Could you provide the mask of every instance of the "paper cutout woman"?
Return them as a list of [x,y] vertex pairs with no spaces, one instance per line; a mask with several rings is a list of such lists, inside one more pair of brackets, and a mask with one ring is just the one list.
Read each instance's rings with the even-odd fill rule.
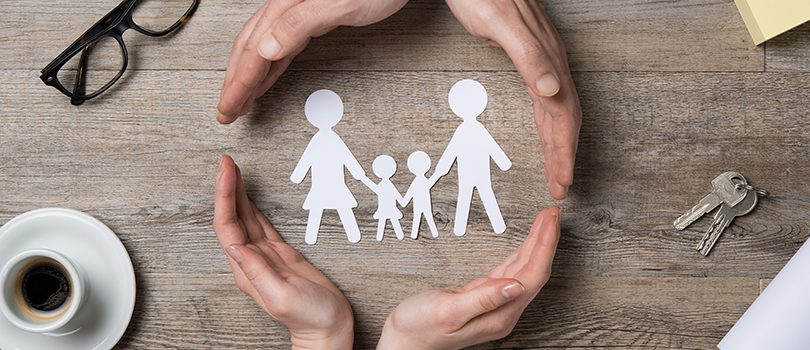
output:
[[415,177],[403,198],[401,205],[405,207],[412,198],[413,202],[413,224],[411,232],[411,238],[416,239],[420,230],[421,218],[424,216],[433,237],[438,237],[438,233],[432,211],[432,203],[430,191],[433,184],[425,175],[431,166],[431,160],[427,153],[420,151],[416,151],[409,155],[407,164],[408,168]]
[[454,84],[449,93],[448,99],[451,109],[456,115],[464,120],[454,133],[446,149],[437,164],[436,170],[430,179],[432,184],[449,172],[454,162],[457,162],[458,183],[459,189],[454,228],[454,233],[458,236],[465,235],[473,189],[477,189],[494,231],[499,234],[505,232],[506,226],[492,188],[491,178],[490,159],[492,159],[501,170],[506,171],[512,166],[511,161],[484,126],[476,118],[485,110],[487,103],[487,94],[485,88],[475,80],[465,79]]
[[373,217],[378,220],[378,225],[376,239],[380,242],[383,238],[386,222],[390,220],[399,241],[404,239],[404,234],[399,221],[403,215],[401,211],[397,208],[397,203],[403,203],[403,198],[398,190],[390,179],[396,171],[397,166],[395,161],[392,157],[385,155],[381,155],[374,160],[372,167],[374,174],[382,180],[377,184],[367,178],[363,179],[363,183],[378,195],[378,208]]
[[312,186],[302,208],[309,210],[309,214],[305,237],[306,243],[315,245],[324,209],[333,209],[337,211],[349,241],[355,243],[360,241],[361,235],[352,209],[357,206],[357,201],[346,185],[344,175],[344,166],[355,179],[361,180],[366,178],[364,170],[340,137],[332,129],[343,117],[343,104],[339,96],[331,90],[317,90],[309,96],[305,105],[305,114],[308,121],[319,130],[311,139],[290,178],[292,182],[300,184],[311,169]]

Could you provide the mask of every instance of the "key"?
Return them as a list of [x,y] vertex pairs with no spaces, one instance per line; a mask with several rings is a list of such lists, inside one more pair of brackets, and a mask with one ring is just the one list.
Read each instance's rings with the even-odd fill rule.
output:
[[688,211],[684,214],[675,220],[674,225],[677,230],[682,230],[707,213],[713,210],[719,205],[724,204],[730,207],[734,207],[744,199],[748,191],[743,188],[738,188],[737,184],[748,185],[745,179],[741,174],[734,172],[726,172],[721,174],[712,181],[713,190]]
[[720,209],[716,213],[712,224],[705,235],[698,244],[696,248],[704,257],[707,256],[723,232],[731,223],[735,217],[747,214],[753,210],[757,203],[758,197],[757,193],[753,191],[746,191],[743,201],[734,206],[729,206],[724,203],[720,205]]

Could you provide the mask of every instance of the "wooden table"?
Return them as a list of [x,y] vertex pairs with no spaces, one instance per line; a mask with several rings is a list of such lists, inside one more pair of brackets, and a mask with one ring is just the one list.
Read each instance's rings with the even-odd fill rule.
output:
[[[232,39],[261,1],[204,0],[187,27],[170,38],[152,39],[130,31],[125,37],[131,56],[130,69],[110,92],[77,108],[38,79],[39,70],[114,5],[115,1],[54,1],[4,0],[0,10],[0,223],[36,207],[71,207],[95,216],[116,231],[131,255],[138,279],[138,299],[134,317],[120,348],[285,348],[289,333],[237,290],[211,227],[215,171],[220,153],[230,153],[243,168],[250,195],[291,244],[336,282],[353,304],[357,322],[357,348],[373,348],[386,315],[406,296],[426,288],[458,286],[493,267],[518,246],[538,210],[551,205],[563,206],[563,230],[551,281],[526,311],[511,337],[481,348],[712,348],[810,234],[810,24],[755,48],[731,0],[636,1],[624,0],[543,1],[566,42],[584,112],[574,184],[566,201],[553,201],[544,188],[543,163],[524,85],[504,53],[467,34],[440,1],[414,0],[391,19],[366,28],[342,28],[312,43],[251,115],[227,126],[217,124],[214,115]],[[303,103],[308,94],[319,88],[332,88],[344,98],[347,113],[337,130],[366,169],[377,155],[390,154],[401,164],[394,181],[403,190],[411,178],[403,164],[413,150],[426,150],[436,162],[458,122],[447,107],[446,92],[456,79],[477,78],[490,90],[490,105],[481,119],[515,163],[510,172],[493,171],[495,188],[509,227],[504,236],[494,236],[477,196],[472,209],[468,234],[460,239],[451,234],[456,192],[453,172],[436,186],[434,207],[441,237],[399,241],[390,233],[383,242],[374,241],[376,199],[357,182],[348,181],[360,204],[355,211],[365,237],[358,245],[349,244],[334,213],[326,214],[319,243],[311,247],[302,242],[307,213],[300,208],[310,184],[293,185],[288,177],[314,130],[303,118]],[[682,233],[671,222],[707,192],[713,176],[734,169],[773,194],[750,215],[736,219],[709,257],[703,259],[693,248],[711,221],[705,217]]]

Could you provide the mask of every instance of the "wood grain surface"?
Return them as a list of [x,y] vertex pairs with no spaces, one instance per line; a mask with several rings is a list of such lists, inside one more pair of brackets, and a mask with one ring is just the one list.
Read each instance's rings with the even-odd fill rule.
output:
[[[169,38],[155,39],[127,33],[131,64],[121,81],[105,94],[78,107],[38,79],[39,71],[90,24],[115,5],[115,1],[51,2],[8,0],[0,3],[0,224],[25,211],[42,207],[71,207],[95,216],[117,232],[132,257],[139,285],[135,316],[119,347],[123,349],[190,348],[288,348],[288,333],[235,288],[228,265],[211,228],[214,177],[219,154],[230,153],[243,169],[249,194],[289,242],[338,284],[352,303],[357,321],[357,349],[373,349],[386,316],[403,298],[426,288],[455,287],[489,270],[518,246],[538,211],[553,204],[563,207],[562,234],[551,281],[525,313],[512,335],[480,349],[599,348],[712,349],[767,283],[810,235],[810,65],[810,36],[806,25],[755,48],[731,0],[656,1],[652,0],[571,1],[553,0],[544,3],[566,41],[584,113],[574,184],[566,201],[553,201],[544,189],[543,162],[525,88],[505,54],[466,34],[441,1],[414,0],[390,19],[367,28],[342,28],[313,42],[250,115],[227,127],[216,123],[214,113],[232,39],[259,1],[204,0],[187,27]],[[404,190],[411,179],[404,164],[411,151],[425,150],[436,162],[459,121],[447,107],[446,90],[461,77],[479,79],[490,92],[489,107],[481,119],[515,164],[510,172],[493,171],[493,183],[509,228],[503,236],[493,235],[481,203],[475,197],[467,236],[452,235],[456,190],[454,172],[441,180],[434,189],[434,210],[441,237],[397,241],[390,230],[383,242],[374,241],[376,198],[358,182],[348,181],[360,205],[355,211],[365,239],[355,245],[348,243],[336,215],[327,211],[317,246],[302,242],[307,213],[301,209],[310,181],[293,185],[288,177],[314,130],[303,117],[303,102],[314,89],[329,88],[343,96],[346,116],[336,128],[366,170],[377,155],[390,154],[401,164],[393,182]],[[740,171],[753,184],[772,192],[751,214],[735,220],[706,259],[693,249],[711,221],[707,216],[681,232],[671,222],[709,191],[711,178],[728,170]]]

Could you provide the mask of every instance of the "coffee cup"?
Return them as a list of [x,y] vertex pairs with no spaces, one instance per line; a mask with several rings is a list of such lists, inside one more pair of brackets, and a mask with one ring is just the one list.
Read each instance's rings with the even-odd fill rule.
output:
[[85,279],[77,267],[66,257],[54,251],[46,249],[33,249],[22,252],[10,259],[0,272],[0,312],[15,326],[26,331],[37,333],[47,333],[65,330],[70,322],[78,312],[87,293]]

